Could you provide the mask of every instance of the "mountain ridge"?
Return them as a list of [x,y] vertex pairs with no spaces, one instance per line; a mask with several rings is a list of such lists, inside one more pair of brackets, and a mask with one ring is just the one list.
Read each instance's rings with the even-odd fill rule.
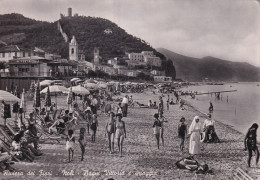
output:
[[166,58],[170,59],[173,63],[176,69],[176,78],[191,81],[202,81],[206,78],[212,81],[252,81],[250,82],[260,81],[260,68],[252,65],[246,62],[234,62],[217,58],[211,56],[207,56],[202,58],[194,58],[179,54],[164,48],[157,48],[157,52],[158,51],[166,56]]

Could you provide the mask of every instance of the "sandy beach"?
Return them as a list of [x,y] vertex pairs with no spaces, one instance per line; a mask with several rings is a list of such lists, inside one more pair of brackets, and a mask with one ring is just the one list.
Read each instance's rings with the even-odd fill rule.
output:
[[[180,110],[179,105],[170,105],[170,109],[166,111],[166,100],[167,96],[164,97],[165,109],[165,116],[169,122],[164,124],[165,130],[164,137],[165,141],[165,145],[157,149],[152,127],[153,123],[153,114],[158,111],[155,109],[132,107],[129,108],[128,117],[123,118],[126,125],[127,137],[124,142],[123,157],[119,156],[117,145],[115,147],[116,153],[110,155],[108,147],[108,141],[105,135],[105,126],[108,116],[98,111],[99,126],[97,132],[96,142],[92,144],[90,135],[88,141],[86,148],[86,152],[84,161],[80,161],[80,148],[78,142],[76,142],[74,159],[71,163],[67,163],[68,154],[65,148],[65,139],[58,143],[56,141],[41,143],[41,150],[44,154],[38,157],[32,162],[17,162],[14,166],[18,172],[10,173],[5,173],[0,179],[84,179],[107,179],[111,178],[116,179],[195,179],[233,179],[233,172],[239,167],[248,172],[255,179],[260,178],[259,167],[256,167],[254,158],[253,156],[251,169],[246,168],[247,153],[244,149],[244,135],[229,126],[216,121],[216,131],[222,143],[212,144],[204,144],[204,150],[201,155],[196,156],[196,160],[200,163],[205,163],[213,170],[214,175],[207,174],[203,175],[186,170],[178,169],[175,164],[181,158],[189,156],[188,152],[189,140],[185,141],[185,151],[181,152],[179,149],[180,140],[177,136],[177,128],[179,121],[182,116],[186,118],[186,122],[189,126],[194,116],[199,115],[202,122],[206,119],[205,115],[200,113],[193,107],[185,105],[186,110]],[[157,101],[160,94],[154,94],[150,91],[138,94],[136,93],[131,94],[134,100],[147,105],[148,100]],[[67,107],[65,96],[58,97],[59,106]],[[79,129],[75,133],[78,140]],[[31,106],[29,101],[28,110]],[[123,93],[118,97],[123,97]],[[171,99],[174,94],[170,94]]]

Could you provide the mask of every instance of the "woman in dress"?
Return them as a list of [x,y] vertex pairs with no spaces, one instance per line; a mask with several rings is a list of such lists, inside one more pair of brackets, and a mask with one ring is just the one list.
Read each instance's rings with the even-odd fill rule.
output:
[[124,138],[126,138],[125,122],[123,121],[122,120],[122,114],[118,114],[120,113],[116,114],[117,121],[116,123],[116,127],[115,138],[117,139],[119,151],[120,151],[120,155],[122,158],[122,154],[123,144]]
[[108,136],[109,144],[109,148],[111,155],[114,151],[114,140],[116,128],[116,120],[114,119],[115,115],[113,112],[110,112],[109,116],[110,115],[109,121],[108,119],[106,126],[105,135],[105,137],[107,133]]
[[94,113],[92,120],[90,128],[91,130],[91,136],[92,142],[95,142],[96,133],[98,125],[97,115],[95,114]]
[[257,134],[258,124],[254,123],[249,129],[247,133],[244,141],[245,149],[246,150],[248,150],[248,155],[249,153],[248,160],[248,167],[252,166],[251,165],[250,163],[251,161],[252,155],[252,151],[254,151],[256,155],[256,164],[258,163],[259,159],[259,151],[257,145]]
[[189,131],[188,133],[190,137],[189,152],[191,155],[195,155],[200,154],[200,143],[201,145],[200,139],[200,135],[202,131],[202,125],[200,121],[199,120],[199,116],[195,116],[190,126]]

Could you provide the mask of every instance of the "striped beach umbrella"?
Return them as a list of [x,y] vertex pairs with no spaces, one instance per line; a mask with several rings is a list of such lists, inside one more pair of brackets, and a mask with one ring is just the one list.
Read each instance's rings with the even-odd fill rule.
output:
[[45,106],[50,107],[51,105],[51,99],[49,87],[47,89],[47,93],[45,95]]
[[34,107],[40,107],[41,106],[40,97],[40,89],[39,85],[40,86],[38,81],[38,84],[36,86],[34,98]]

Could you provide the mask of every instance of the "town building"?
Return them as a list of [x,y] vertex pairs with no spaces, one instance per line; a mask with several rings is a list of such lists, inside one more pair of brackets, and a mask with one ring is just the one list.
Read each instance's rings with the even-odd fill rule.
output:
[[69,61],[60,59],[61,60],[55,60],[47,59],[43,57],[35,56],[31,56],[33,57],[28,57],[10,60],[9,63],[9,73],[10,77],[51,77],[56,76],[60,77],[69,76],[73,75],[73,69],[76,65]]
[[153,51],[143,51],[140,53],[128,53],[128,57],[129,59],[127,62],[129,67],[130,66],[137,66],[144,65],[148,66],[147,65],[159,67],[161,66],[161,59],[153,54]]
[[172,81],[172,77],[160,76],[154,76],[154,82],[159,83],[171,83]]
[[165,76],[165,71],[153,70],[150,72],[153,76]]
[[104,33],[107,34],[112,34],[114,32],[109,28],[108,28],[104,30]]
[[73,36],[70,43],[69,44],[69,60],[79,61],[78,60],[78,44],[74,35]]

